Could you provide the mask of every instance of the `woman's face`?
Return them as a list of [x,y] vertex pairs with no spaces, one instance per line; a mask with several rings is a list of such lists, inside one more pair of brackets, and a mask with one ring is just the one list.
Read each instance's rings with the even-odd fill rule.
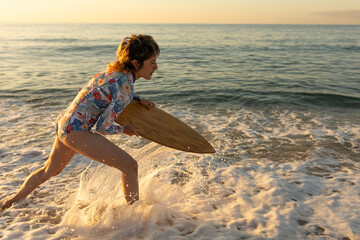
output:
[[[156,60],[158,56],[156,55],[154,56],[153,56],[144,61],[142,67],[134,73],[137,79],[142,77],[148,80],[150,80],[152,76],[152,75],[158,68]],[[136,62],[135,65],[137,62],[135,59]]]

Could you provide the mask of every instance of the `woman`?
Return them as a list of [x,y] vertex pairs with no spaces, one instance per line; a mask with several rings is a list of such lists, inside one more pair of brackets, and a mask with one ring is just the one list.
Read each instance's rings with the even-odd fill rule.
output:
[[[68,108],[60,114],[55,123],[56,138],[51,152],[45,165],[31,174],[25,181],[17,193],[2,201],[2,209],[9,207],[15,202],[25,198],[35,189],[51,177],[60,173],[77,152],[93,160],[107,164],[122,171],[122,187],[126,201],[130,204],[139,199],[138,174],[137,162],[131,156],[100,134],[118,134],[123,133],[130,136],[137,135],[136,129],[131,126],[124,126],[116,125],[114,121],[126,106],[134,99],[148,108],[154,107],[154,102],[141,98],[135,94],[133,85],[137,79],[142,77],[149,80],[157,68],[156,60],[161,51],[151,36],[145,35],[132,35],[123,39],[117,51],[117,60],[110,63],[105,71],[97,74],[83,87]],[[89,131],[96,124],[96,132]]]

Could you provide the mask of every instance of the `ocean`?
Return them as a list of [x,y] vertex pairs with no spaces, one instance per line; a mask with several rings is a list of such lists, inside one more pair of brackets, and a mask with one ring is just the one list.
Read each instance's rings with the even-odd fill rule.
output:
[[30,173],[43,165],[49,154],[55,137],[53,123],[59,113],[64,110],[83,85],[95,74],[105,69],[107,64],[115,59],[115,53],[121,40],[132,33],[152,35],[162,50],[157,62],[159,67],[151,81],[138,79],[134,90],[142,97],[154,101],[157,106],[182,120],[202,134],[216,149],[216,154],[196,154],[170,149],[141,138],[123,135],[109,136],[112,141],[133,156],[139,162],[140,201],[130,206],[125,205],[121,189],[121,172],[77,154],[61,173],[42,185],[24,200],[1,213],[0,222],[0,239],[7,239],[197,239],[327,239],[360,240],[360,25],[195,25],[166,24],[0,24],[0,199],[15,192]]

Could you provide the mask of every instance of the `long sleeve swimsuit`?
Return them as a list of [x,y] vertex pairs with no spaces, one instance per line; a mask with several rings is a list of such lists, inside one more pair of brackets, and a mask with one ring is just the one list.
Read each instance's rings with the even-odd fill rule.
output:
[[134,88],[135,77],[133,73],[109,72],[104,71],[95,75],[79,92],[75,98],[66,110],[60,114],[55,122],[55,130],[60,140],[62,140],[71,132],[85,130],[90,131],[93,126],[96,125],[96,131],[102,134],[115,134],[122,133],[125,127],[118,125],[114,122],[118,116],[131,101],[132,100],[141,100],[135,93]]

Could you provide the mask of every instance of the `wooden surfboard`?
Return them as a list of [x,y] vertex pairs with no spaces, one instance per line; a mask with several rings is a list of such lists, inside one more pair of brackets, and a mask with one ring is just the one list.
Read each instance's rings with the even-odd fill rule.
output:
[[184,151],[198,153],[215,153],[215,149],[197,132],[189,126],[180,120],[156,107],[149,109],[138,103],[133,101],[126,107],[116,120],[116,122],[123,126],[130,125],[136,128],[140,136],[165,146]]

